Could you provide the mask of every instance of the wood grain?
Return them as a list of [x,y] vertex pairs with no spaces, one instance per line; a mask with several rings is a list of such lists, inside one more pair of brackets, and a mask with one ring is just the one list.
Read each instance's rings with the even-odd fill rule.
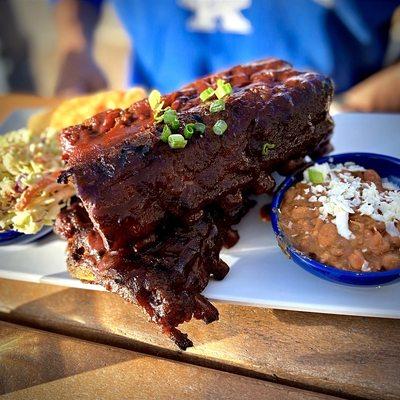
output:
[[97,399],[101,398],[118,399],[128,398],[133,399],[251,399],[298,400],[302,399],[327,400],[332,397],[304,391],[254,379],[153,357],[134,352],[92,343],[0,322],[0,393],[9,393],[3,399]]
[[272,310],[219,303],[220,321],[207,326],[197,321],[183,325],[183,330],[188,332],[196,345],[185,353],[179,352],[169,340],[160,334],[156,326],[149,323],[137,307],[126,303],[116,295],[107,293],[6,280],[0,280],[0,314],[1,318],[96,341],[205,366],[333,394],[373,399],[400,399],[400,321],[395,320],[340,316]]
[[[127,304],[115,295],[52,286],[0,280],[0,318],[88,339],[181,360],[192,363],[251,376],[348,396],[373,399],[400,399],[400,322],[393,320],[351,317],[269,310],[223,304],[218,304],[222,320],[207,327],[198,322],[182,326],[195,341],[195,347],[182,354],[151,325],[137,308]],[[126,359],[125,351],[87,343],[80,348],[74,340],[45,335],[35,339],[20,348],[17,359],[25,368],[13,373],[19,375],[31,365],[40,367],[37,374],[19,382],[36,382],[35,386],[11,393],[11,398],[47,398],[102,397],[106,392],[109,399],[115,393],[105,388],[112,382],[118,384],[115,397],[122,398],[119,386],[133,398],[139,392],[135,389],[137,373],[143,383],[154,377],[153,370],[159,372],[158,366],[161,360],[130,366],[143,358],[135,353],[132,359]],[[294,399],[292,392],[252,392],[254,380],[235,376],[235,379],[223,378],[218,371],[202,375],[203,368],[193,366],[177,369],[184,376],[177,382],[175,377],[173,389],[180,390],[188,380],[187,376],[200,374],[207,383],[207,389],[200,383],[193,388],[204,398],[220,398],[215,391],[221,387],[236,389],[245,379],[246,391],[238,389],[239,398],[247,398],[246,394],[253,394],[253,398]],[[33,96],[13,95],[0,97],[0,120],[17,108],[45,106],[54,106],[59,100],[37,98]],[[173,363],[166,370],[174,370],[179,363]],[[4,335],[4,323],[0,327],[0,335]],[[29,349],[38,349],[38,353],[29,353]],[[58,365],[61,350],[62,363]],[[0,349],[0,356],[4,357],[4,352]],[[146,391],[149,397],[154,393]]]

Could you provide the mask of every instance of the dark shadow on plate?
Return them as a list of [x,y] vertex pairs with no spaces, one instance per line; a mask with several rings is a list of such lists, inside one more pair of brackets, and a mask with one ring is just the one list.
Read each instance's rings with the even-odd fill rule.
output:
[[[54,232],[50,232],[50,233],[38,239],[31,243],[32,244],[36,246],[41,246],[46,245],[52,243],[56,241],[60,241],[61,240]],[[66,242],[65,243],[66,245]]]

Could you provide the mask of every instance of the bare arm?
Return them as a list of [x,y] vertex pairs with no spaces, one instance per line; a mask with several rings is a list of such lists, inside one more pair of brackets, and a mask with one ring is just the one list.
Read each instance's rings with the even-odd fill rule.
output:
[[58,33],[58,48],[60,59],[60,68],[56,88],[56,94],[65,96],[96,91],[107,87],[107,82],[102,72],[93,59],[92,52],[94,34],[100,15],[100,9],[92,3],[88,1],[70,0],[59,0],[55,7],[55,17]]
[[350,110],[369,112],[377,111],[384,112],[400,112],[400,62],[397,63],[378,72],[355,86],[345,93],[343,97],[343,106]]

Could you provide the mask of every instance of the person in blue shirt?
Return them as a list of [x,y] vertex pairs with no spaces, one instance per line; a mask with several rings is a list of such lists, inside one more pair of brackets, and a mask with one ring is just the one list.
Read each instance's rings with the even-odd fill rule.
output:
[[[134,51],[132,55],[130,83],[169,92],[203,75],[223,69],[233,65],[268,57],[278,57],[290,62],[298,69],[312,69],[328,75],[334,79],[337,93],[344,93],[349,107],[363,109],[400,110],[400,70],[397,53],[390,61],[393,65],[383,71],[388,43],[392,16],[400,2],[392,0],[111,0],[123,25],[134,42]],[[58,0],[56,6],[56,19],[61,37],[61,51],[63,55],[57,87],[58,94],[90,92],[106,87],[106,81],[102,72],[95,63],[91,54],[93,37],[103,0]],[[384,85],[390,93],[382,92]]]

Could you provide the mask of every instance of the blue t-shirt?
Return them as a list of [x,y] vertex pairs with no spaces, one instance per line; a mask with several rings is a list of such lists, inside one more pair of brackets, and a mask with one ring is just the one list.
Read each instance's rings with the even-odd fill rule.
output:
[[[205,74],[217,71],[233,65],[267,57],[278,57],[290,62],[298,69],[312,69],[333,77],[338,92],[345,90],[377,71],[381,68],[387,44],[391,17],[399,1],[387,0],[111,0],[121,21],[133,41],[132,68],[131,84],[138,84],[168,92]],[[101,0],[88,0],[100,5]]]

